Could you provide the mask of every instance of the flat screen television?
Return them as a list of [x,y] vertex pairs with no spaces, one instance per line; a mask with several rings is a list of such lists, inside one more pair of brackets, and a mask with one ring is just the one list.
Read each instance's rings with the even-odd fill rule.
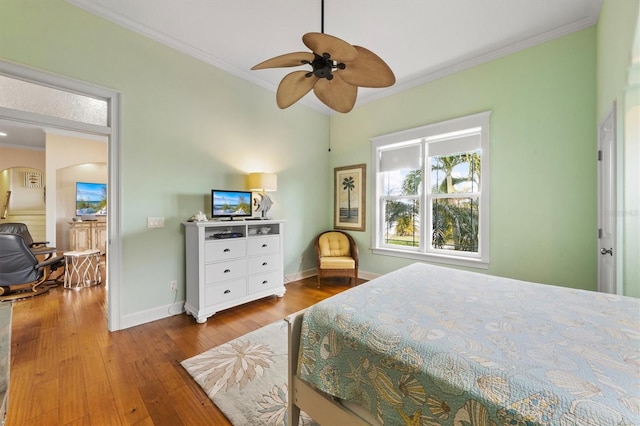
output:
[[213,219],[229,218],[230,219],[248,217],[252,216],[251,199],[252,193],[249,191],[243,191],[223,190],[213,189],[211,192],[211,215]]
[[107,183],[76,182],[76,216],[99,215],[107,215]]

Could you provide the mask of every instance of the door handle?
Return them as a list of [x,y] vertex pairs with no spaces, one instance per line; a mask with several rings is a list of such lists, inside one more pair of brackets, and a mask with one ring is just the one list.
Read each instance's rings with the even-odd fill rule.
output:
[[600,250],[600,254],[603,255],[609,254],[609,255],[613,256],[613,250],[612,248],[608,249],[602,248]]

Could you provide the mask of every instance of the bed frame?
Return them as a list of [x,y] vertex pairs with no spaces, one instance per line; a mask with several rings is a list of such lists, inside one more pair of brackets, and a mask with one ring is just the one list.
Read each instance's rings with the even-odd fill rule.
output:
[[288,426],[299,426],[300,411],[303,411],[320,424],[335,425],[351,425],[358,426],[373,425],[368,422],[339,402],[300,379],[296,374],[297,370],[301,328],[304,310],[288,316],[286,319],[288,326]]

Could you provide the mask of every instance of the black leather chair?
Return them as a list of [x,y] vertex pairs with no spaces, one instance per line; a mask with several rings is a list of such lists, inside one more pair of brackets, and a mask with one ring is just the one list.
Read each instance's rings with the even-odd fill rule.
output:
[[47,247],[48,242],[35,242],[30,233],[26,224],[13,222],[7,222],[5,223],[0,223],[0,233],[11,233],[21,235],[27,245],[35,255],[42,255],[46,259],[53,257],[57,251],[55,247]]
[[[52,279],[52,272],[61,267],[64,268],[64,256],[55,256],[42,261],[38,260],[21,235],[10,233],[0,233],[0,300],[11,300],[28,297],[44,293],[49,290],[52,285],[60,284]],[[62,277],[64,273],[57,276]]]

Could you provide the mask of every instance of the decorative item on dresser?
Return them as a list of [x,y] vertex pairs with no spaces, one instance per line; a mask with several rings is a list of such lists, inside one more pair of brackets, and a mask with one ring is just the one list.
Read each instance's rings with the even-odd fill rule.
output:
[[256,211],[261,213],[262,219],[269,219],[268,212],[272,206],[273,202],[266,192],[272,192],[277,191],[277,175],[271,173],[256,172],[248,174],[248,186],[250,191],[259,191],[260,200],[254,199],[254,203],[257,207]]
[[106,252],[107,230],[107,224],[103,221],[75,221],[70,223],[70,251],[82,251],[99,249],[102,255]]
[[286,290],[283,284],[283,243],[284,221],[278,220],[264,220],[254,224],[237,222],[184,222],[185,230],[186,258],[186,296],[185,311],[196,319],[198,323],[203,323],[216,312],[272,295],[283,297]]

